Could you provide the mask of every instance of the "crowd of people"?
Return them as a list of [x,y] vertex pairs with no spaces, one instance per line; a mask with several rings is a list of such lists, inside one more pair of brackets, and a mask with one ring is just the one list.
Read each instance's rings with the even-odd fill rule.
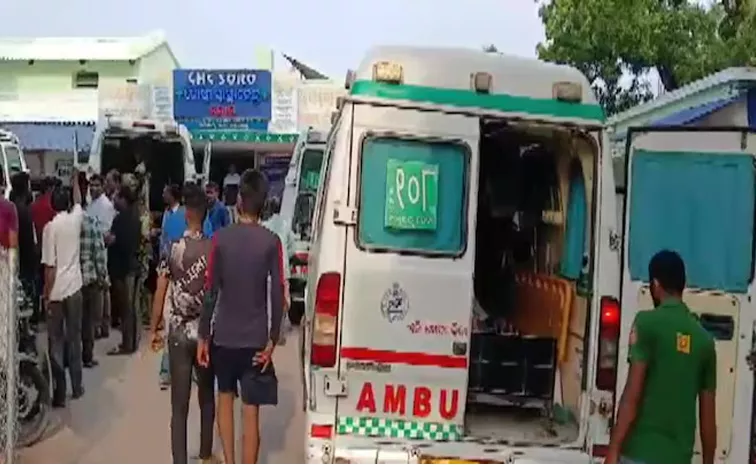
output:
[[197,382],[201,413],[201,460],[212,463],[213,422],[217,421],[226,464],[235,462],[233,407],[236,398],[242,398],[244,422],[243,463],[256,463],[259,447],[258,406],[277,404],[277,382],[270,355],[280,342],[284,315],[290,304],[287,278],[291,241],[278,213],[280,202],[268,197],[268,181],[260,171],[246,170],[230,187],[238,194],[232,207],[221,202],[219,185],[210,182],[203,188],[193,183],[166,186],[163,192],[164,212],[149,212],[142,194],[146,173],[123,174],[111,170],[105,177],[75,172],[68,187],[56,178],[45,179],[41,193],[34,198],[28,173],[16,173],[12,179],[11,201],[2,204],[0,212],[9,234],[0,238],[7,247],[19,247],[19,275],[23,290],[35,304],[33,322],[46,324],[54,382],[53,407],[65,407],[68,395],[67,382],[70,378],[72,400],[84,395],[83,370],[97,367],[95,340],[108,339],[113,328],[121,332],[120,344],[106,352],[113,356],[134,354],[138,349],[143,320],[149,320],[150,347],[161,354],[159,379],[161,388],[170,391],[172,409],[171,430],[173,463],[187,463],[187,420],[192,382]]

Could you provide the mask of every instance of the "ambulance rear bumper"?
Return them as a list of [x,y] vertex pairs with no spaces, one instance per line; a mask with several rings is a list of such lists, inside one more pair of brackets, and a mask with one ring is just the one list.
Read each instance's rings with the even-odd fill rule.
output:
[[353,463],[357,464],[378,463],[408,464],[421,463],[543,463],[576,464],[592,462],[587,453],[578,450],[542,447],[513,448],[489,442],[477,441],[436,442],[387,438],[373,438],[344,435],[331,440],[308,438],[306,446],[306,463]]

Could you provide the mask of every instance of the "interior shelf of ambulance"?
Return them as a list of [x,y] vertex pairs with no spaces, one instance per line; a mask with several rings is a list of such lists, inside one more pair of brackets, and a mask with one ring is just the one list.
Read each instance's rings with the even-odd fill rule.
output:
[[502,121],[482,121],[481,128],[480,162],[474,276],[475,298],[465,425],[468,436],[494,438],[520,444],[565,444],[577,440],[583,383],[584,355],[587,351],[586,327],[591,302],[587,290],[594,165],[596,154],[591,143],[581,137],[551,129],[515,125]]
[[148,190],[150,211],[157,212],[162,212],[164,208],[162,193],[165,185],[176,184],[182,185],[184,181],[184,159],[185,149],[183,143],[178,135],[174,136],[153,132],[144,131],[134,132],[118,130],[106,132],[102,147],[101,162],[101,171],[104,175],[114,168],[122,174],[127,173],[134,173],[138,163],[137,156],[144,162],[146,170],[150,174]]

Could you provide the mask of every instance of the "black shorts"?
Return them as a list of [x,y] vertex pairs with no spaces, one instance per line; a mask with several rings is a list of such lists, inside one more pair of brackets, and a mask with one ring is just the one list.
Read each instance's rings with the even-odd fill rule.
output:
[[213,345],[211,352],[211,358],[217,381],[219,393],[236,393],[238,388],[241,387],[241,398],[243,403],[247,405],[277,405],[278,397],[278,384],[272,360],[263,374],[260,366],[255,364],[253,359],[255,354],[261,350],[252,348],[232,348]]

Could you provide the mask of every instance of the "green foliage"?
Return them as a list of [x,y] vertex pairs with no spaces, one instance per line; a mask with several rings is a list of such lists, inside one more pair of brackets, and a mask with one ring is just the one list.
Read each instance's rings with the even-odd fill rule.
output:
[[720,0],[708,6],[696,1],[678,0],[537,0],[540,5],[539,13],[545,28],[546,41],[536,47],[540,59],[574,65],[588,77],[606,111],[610,115],[624,110],[653,97],[646,75],[655,68],[666,90],[672,90],[707,75],[730,66],[743,66],[756,63],[756,0]]

